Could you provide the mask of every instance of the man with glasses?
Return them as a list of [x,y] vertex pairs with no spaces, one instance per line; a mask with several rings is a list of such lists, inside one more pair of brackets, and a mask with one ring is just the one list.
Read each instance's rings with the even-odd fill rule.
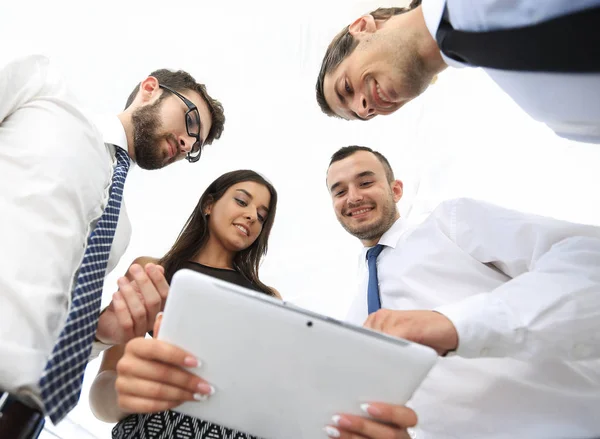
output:
[[[225,120],[222,104],[208,95],[205,87],[184,71],[156,70],[135,87],[122,113],[103,120],[91,120],[70,93],[55,66],[44,56],[31,56],[11,62],[0,71],[0,173],[3,177],[0,200],[2,215],[0,264],[3,268],[0,278],[0,437],[37,437],[46,415],[56,424],[72,409],[79,397],[84,368],[88,359],[108,345],[125,342],[126,332],[119,325],[114,313],[115,301],[99,316],[103,278],[116,265],[128,244],[131,228],[122,200],[123,185],[131,163],[149,170],[161,168],[184,158],[191,164],[199,161],[203,146],[221,137]],[[157,300],[144,300],[146,309],[131,311],[131,324],[143,322],[151,328],[158,309],[151,304]],[[149,278],[159,286],[165,284],[161,270],[149,268]],[[135,279],[145,268],[133,265],[130,276]]]

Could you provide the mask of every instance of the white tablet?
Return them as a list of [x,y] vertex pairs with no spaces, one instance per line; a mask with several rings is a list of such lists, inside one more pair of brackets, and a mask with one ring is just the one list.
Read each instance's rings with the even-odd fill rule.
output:
[[437,353],[428,347],[391,337],[307,311],[273,298],[190,270],[180,270],[173,277],[160,331],[159,338],[182,348],[195,355],[202,363],[201,367],[190,370],[208,381],[217,391],[206,401],[185,403],[174,410],[179,412],[266,439],[310,439],[324,437],[323,428],[330,423],[333,415],[340,412],[365,415],[359,408],[362,403],[372,401],[400,404],[406,403],[437,360]]

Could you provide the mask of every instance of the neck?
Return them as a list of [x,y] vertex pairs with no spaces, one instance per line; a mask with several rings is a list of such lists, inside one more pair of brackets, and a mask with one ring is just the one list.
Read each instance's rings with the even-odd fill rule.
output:
[[132,160],[135,160],[135,156],[133,134],[133,126],[130,112],[123,112],[117,115],[124,128],[126,134],[128,154]]
[[235,253],[224,248],[223,245],[211,236],[209,236],[209,239],[203,247],[193,259],[193,261],[210,267],[226,269],[233,269],[233,261]]
[[423,65],[424,72],[432,77],[436,75],[448,67],[443,59],[441,53],[436,41],[431,34],[426,24],[421,5],[409,12],[392,17],[390,20],[394,19],[396,28],[405,34],[408,31],[410,38],[415,46],[416,52]]

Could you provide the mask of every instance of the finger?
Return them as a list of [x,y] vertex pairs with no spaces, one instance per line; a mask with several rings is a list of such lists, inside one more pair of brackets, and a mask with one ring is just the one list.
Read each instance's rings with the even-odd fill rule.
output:
[[404,428],[412,427],[416,425],[418,420],[416,413],[411,408],[401,405],[397,405],[381,403],[370,403],[366,404],[362,404],[360,408],[373,418],[379,421],[395,425],[396,426]]
[[119,290],[125,301],[133,323],[133,333],[140,336],[146,333],[147,321],[146,309],[142,301],[128,279],[126,277],[122,277],[118,280]]
[[194,400],[201,401],[205,400],[213,393],[210,387],[199,389],[193,392],[163,383],[134,377],[118,376],[115,382],[115,387],[118,393],[148,399],[159,401],[169,401],[173,402],[182,401],[190,401]]
[[164,267],[156,264],[147,264],[145,268],[147,273],[154,285],[164,304],[168,295],[169,290],[169,286],[164,275]]
[[332,425],[327,425],[323,430],[327,436],[331,438],[350,439],[368,439],[364,437],[364,436],[342,430],[340,427]]
[[378,439],[397,438],[408,439],[409,435],[405,428],[393,425],[386,424],[370,419],[358,416],[348,415],[336,415],[332,418],[333,423],[340,433],[340,437],[355,437],[352,435],[358,435],[358,437],[363,437],[373,439]]
[[158,336],[160,328],[162,322],[163,312],[159,312],[156,317],[155,322],[153,328],[153,336],[154,338],[158,338]]
[[[160,311],[162,304],[162,298],[157,290],[157,288],[144,269],[138,264],[132,264],[129,271],[137,285],[142,295],[146,314],[147,321],[146,323],[150,326],[145,327],[145,330],[149,330],[153,324],[156,314]],[[149,269],[152,264],[148,264],[145,266]]]
[[375,313],[373,313],[369,315],[363,325],[363,327],[370,329],[374,329],[375,315]]
[[123,340],[129,340],[135,337],[134,328],[134,323],[131,317],[129,309],[123,297],[119,291],[113,294],[113,299],[111,303],[113,304],[113,310],[116,317],[119,325],[123,333]]
[[150,413],[166,411],[176,407],[186,401],[163,401],[153,400],[124,394],[118,396],[117,402],[120,409],[132,413]]
[[201,388],[208,389],[204,386],[199,389],[199,385],[208,385],[205,380],[181,368],[182,364],[190,367],[194,364],[198,365],[198,361],[188,354],[185,363],[181,361],[182,351],[186,355],[184,351],[160,340],[137,338],[127,344],[124,355],[117,365],[117,371],[119,375],[140,378],[163,383],[183,389],[193,393],[199,392],[204,393]]

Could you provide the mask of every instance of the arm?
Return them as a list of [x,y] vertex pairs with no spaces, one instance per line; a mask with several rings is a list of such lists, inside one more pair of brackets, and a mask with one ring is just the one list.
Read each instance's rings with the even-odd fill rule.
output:
[[96,377],[90,389],[89,400],[90,408],[93,414],[100,420],[106,422],[117,422],[130,414],[120,409],[117,403],[117,395],[115,385],[117,374],[116,370],[117,364],[123,355],[125,350],[125,345],[116,345],[104,352],[100,368]]
[[453,304],[440,307],[436,310],[447,317],[457,330],[459,341],[457,354],[466,357],[510,357],[525,359],[559,358],[569,360],[600,359],[600,229],[512,211],[472,200],[457,200],[443,205],[433,214],[439,228],[462,249],[480,262],[494,266],[512,279],[493,290],[480,293]]

